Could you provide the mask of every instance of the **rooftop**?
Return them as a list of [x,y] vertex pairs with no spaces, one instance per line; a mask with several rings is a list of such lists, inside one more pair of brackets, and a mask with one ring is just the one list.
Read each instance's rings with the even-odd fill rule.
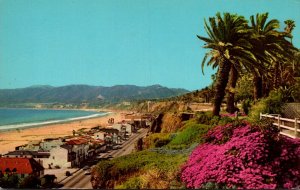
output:
[[23,150],[15,150],[17,151],[12,151],[7,153],[6,155],[22,155],[37,156],[50,156],[50,153],[48,152],[35,151]]
[[1,157],[0,160],[0,171],[4,172],[3,173],[8,170],[11,171],[16,171],[16,173],[21,174],[31,174],[31,173],[43,170],[45,169],[36,161],[32,158],[15,158]]

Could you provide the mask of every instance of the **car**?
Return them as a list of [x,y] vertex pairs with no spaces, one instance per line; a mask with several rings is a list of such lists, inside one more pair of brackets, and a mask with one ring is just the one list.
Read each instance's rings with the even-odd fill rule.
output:
[[67,176],[71,176],[72,175],[70,171],[66,171],[65,175]]
[[111,154],[106,157],[108,158],[113,158],[113,156]]
[[89,166],[85,166],[81,169],[86,170],[90,169],[90,167]]
[[84,174],[86,175],[90,175],[91,173],[91,169],[89,169],[85,171]]

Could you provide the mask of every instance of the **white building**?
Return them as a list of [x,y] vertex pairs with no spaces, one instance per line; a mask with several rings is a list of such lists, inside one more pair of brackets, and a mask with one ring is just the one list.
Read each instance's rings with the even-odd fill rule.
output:
[[99,140],[104,140],[105,138],[105,134],[106,136],[105,132],[99,131],[101,132],[98,132],[94,133],[92,137],[94,138],[92,139]]
[[124,133],[130,136],[132,134],[133,128],[132,130],[132,125],[128,124],[124,123],[126,124],[115,124],[111,126],[111,128],[119,130],[120,133]]

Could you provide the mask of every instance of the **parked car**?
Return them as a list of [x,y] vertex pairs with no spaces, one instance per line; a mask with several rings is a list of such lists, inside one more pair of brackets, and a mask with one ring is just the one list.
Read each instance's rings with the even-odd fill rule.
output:
[[89,166],[85,166],[81,169],[86,170],[90,169],[90,167]]
[[65,175],[67,176],[71,176],[72,175],[70,171],[66,171]]
[[91,173],[91,169],[89,169],[85,171],[84,174],[86,175],[90,175]]
[[113,156],[111,154],[106,157],[108,158],[113,158]]

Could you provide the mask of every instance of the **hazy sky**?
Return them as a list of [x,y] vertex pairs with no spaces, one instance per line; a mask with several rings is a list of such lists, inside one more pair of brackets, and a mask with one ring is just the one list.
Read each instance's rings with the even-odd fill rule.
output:
[[300,0],[173,0],[0,0],[0,88],[17,88],[44,84],[58,86],[73,84],[84,84],[109,86],[117,84],[131,84],[144,86],[155,84],[160,84],[164,86],[185,88],[190,90],[199,89],[210,84],[210,76],[213,72],[210,68],[206,68],[205,76],[202,75],[200,66],[204,53],[208,50],[202,49],[203,43],[196,38],[197,34],[205,36],[204,27],[204,19],[213,16],[218,12],[228,12],[241,14],[247,18],[254,13],[270,12],[270,18],[280,19],[282,28],[284,28],[283,20],[292,19],[296,21],[296,27],[294,31],[294,43],[298,48],[300,44]]

